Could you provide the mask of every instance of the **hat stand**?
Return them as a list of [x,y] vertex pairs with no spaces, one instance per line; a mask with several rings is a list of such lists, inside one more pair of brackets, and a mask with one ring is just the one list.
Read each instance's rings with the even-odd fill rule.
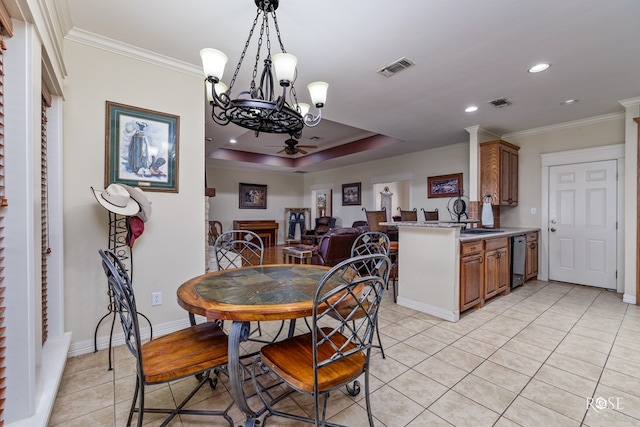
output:
[[[133,284],[133,254],[131,249],[126,242],[126,237],[128,232],[126,221],[127,217],[109,211],[109,234],[108,249],[115,254],[124,265],[131,281]],[[116,312],[111,289],[108,287],[109,304],[107,308],[108,312],[99,320],[94,333],[94,352],[98,352],[97,341],[97,335],[99,327],[102,321],[111,315],[112,317],[109,339],[108,356],[109,365],[108,370],[112,370],[112,355],[111,351],[112,347],[113,332],[116,318]],[[152,325],[147,316],[139,312],[136,313],[143,317],[148,322],[150,329],[150,339],[152,339],[153,333]]]

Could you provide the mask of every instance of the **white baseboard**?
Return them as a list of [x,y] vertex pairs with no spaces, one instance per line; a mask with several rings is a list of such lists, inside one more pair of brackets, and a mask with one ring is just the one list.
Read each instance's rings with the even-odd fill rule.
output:
[[38,404],[35,414],[30,417],[15,421],[4,425],[7,427],[47,427],[65,367],[72,334],[68,332],[58,338],[49,338],[46,342],[42,349],[42,367],[40,371],[40,383],[37,388],[40,393],[37,399]]
[[[189,321],[187,315],[185,318],[180,320],[161,324],[153,325],[153,337],[158,337],[184,328],[189,326]],[[68,357],[72,357],[95,352],[94,339],[77,342],[72,344],[69,350]],[[121,326],[120,325],[120,320],[116,319],[112,341],[112,347],[119,346],[125,344]],[[107,349],[109,345],[109,335],[99,336],[97,340],[97,344],[98,350]],[[141,326],[147,324],[147,327],[141,327],[141,339],[145,340],[149,338],[151,331],[145,319],[140,317]],[[107,332],[109,331],[107,327]]]
[[636,305],[635,304],[637,303],[637,296],[628,294],[624,293],[626,294],[623,294],[623,302]]
[[452,322],[457,322],[459,319],[460,313],[458,310],[452,311],[446,310],[442,308],[434,306],[428,304],[420,303],[402,296],[398,296],[397,300],[397,304],[406,307],[411,308],[424,313]]

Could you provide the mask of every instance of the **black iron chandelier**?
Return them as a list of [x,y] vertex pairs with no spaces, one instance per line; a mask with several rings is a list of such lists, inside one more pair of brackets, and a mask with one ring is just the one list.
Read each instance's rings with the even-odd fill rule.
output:
[[[286,52],[282,42],[275,12],[280,0],[254,0],[258,10],[232,79],[228,87],[221,81],[224,69],[228,58],[222,51],[209,48],[201,49],[200,54],[202,59],[208,100],[212,108],[211,116],[215,123],[225,126],[230,122],[255,131],[257,136],[260,132],[280,134],[289,134],[295,138],[300,138],[304,125],[312,127],[320,123],[322,108],[326,101],[328,82],[314,82],[308,85],[312,101],[318,111],[317,116],[310,113],[308,104],[298,103],[295,88],[297,58]],[[262,15],[257,51],[249,90],[240,92],[235,99],[231,99],[231,93],[256,26]],[[282,53],[271,55],[269,16],[272,17],[278,40]],[[255,79],[258,74],[261,50],[266,43],[266,54],[258,86]],[[282,89],[281,94],[276,98],[276,88],[274,84],[274,74]],[[263,36],[267,38],[263,44]]]

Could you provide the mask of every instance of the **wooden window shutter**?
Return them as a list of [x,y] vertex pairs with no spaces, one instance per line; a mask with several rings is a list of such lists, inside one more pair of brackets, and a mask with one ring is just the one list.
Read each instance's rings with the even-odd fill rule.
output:
[[5,309],[4,258],[4,210],[7,205],[7,201],[5,197],[5,178],[4,135],[4,61],[3,55],[6,45],[4,41],[4,36],[11,37],[13,34],[12,21],[2,1],[0,1],[0,427],[4,426],[4,414],[6,386],[6,368],[4,363],[5,359],[6,344],[5,325]]

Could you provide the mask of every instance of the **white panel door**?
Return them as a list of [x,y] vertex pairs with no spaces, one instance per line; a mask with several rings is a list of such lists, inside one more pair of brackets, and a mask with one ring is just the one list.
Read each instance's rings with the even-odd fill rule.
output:
[[549,167],[549,279],[612,289],[616,289],[616,233],[617,199],[616,195],[617,165],[615,160]]

